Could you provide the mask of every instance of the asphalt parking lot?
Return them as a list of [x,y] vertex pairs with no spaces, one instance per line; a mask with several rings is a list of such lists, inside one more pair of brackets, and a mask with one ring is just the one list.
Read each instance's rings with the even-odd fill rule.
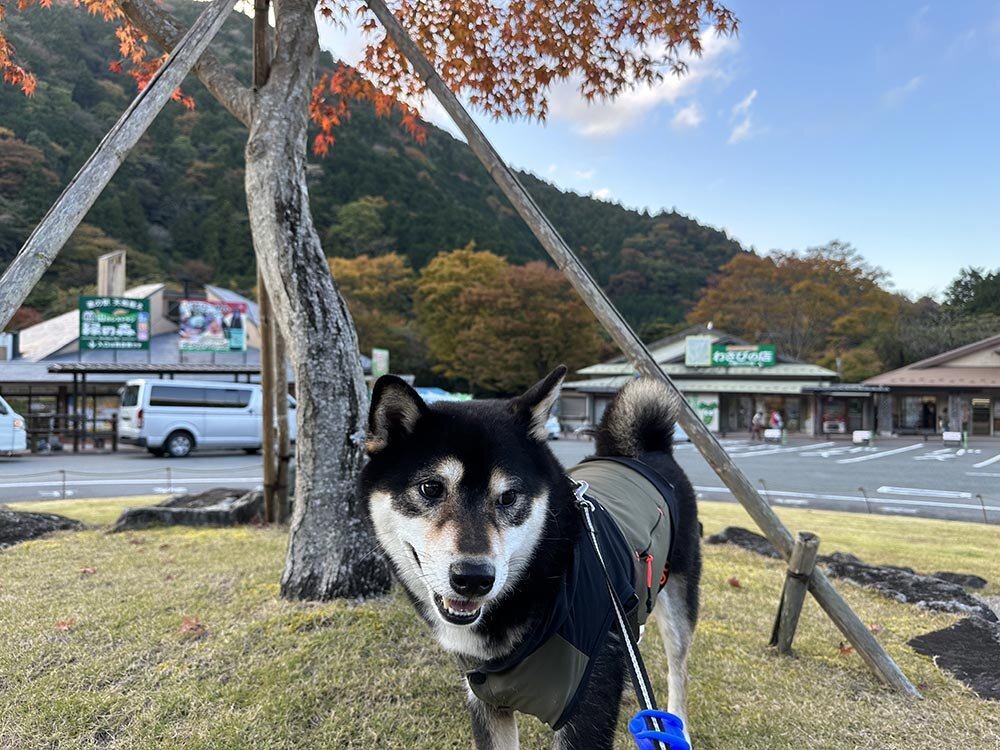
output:
[[[753,443],[743,438],[724,438],[722,444],[755,485],[773,505],[938,518],[1000,524],[1000,440],[975,440],[966,447],[942,444],[940,439],[895,438],[877,441],[875,446],[855,446],[844,440],[793,438],[787,444]],[[237,452],[195,453],[184,459],[156,458],[141,450],[126,448],[114,454],[94,454],[0,457],[0,502],[9,501],[183,493],[220,485],[251,488],[261,484],[260,458]],[[701,498],[713,500],[733,500],[732,496],[691,443],[679,443],[674,450]],[[548,444],[567,467],[593,452],[592,441],[562,440]]]
[[[761,443],[739,438],[730,438],[719,441],[740,467],[773,505],[926,517],[977,522],[1000,523],[1000,440],[973,440],[967,447],[943,444],[940,439],[898,438],[878,440],[874,446],[855,446],[848,441],[798,437],[785,444]],[[702,499],[733,500],[733,496],[691,443],[681,443],[674,448],[678,459]],[[552,445],[562,461],[569,464],[592,452],[592,443],[580,441],[560,441]]]

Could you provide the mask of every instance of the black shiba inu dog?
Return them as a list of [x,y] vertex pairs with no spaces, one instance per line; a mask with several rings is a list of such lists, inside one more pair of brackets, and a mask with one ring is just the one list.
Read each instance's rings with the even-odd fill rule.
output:
[[[367,447],[370,459],[362,474],[361,491],[378,538],[410,600],[443,648],[455,655],[466,670],[501,661],[533,647],[532,639],[564,599],[567,578],[583,528],[571,481],[547,445],[545,424],[567,370],[562,366],[515,399],[427,404],[403,381],[390,375],[378,379],[372,396]],[[669,711],[686,720],[687,656],[697,616],[701,564],[696,502],[692,486],[670,453],[677,405],[669,389],[652,380],[635,380],[624,387],[608,407],[596,434],[596,456],[635,458],[657,471],[673,488],[676,504],[670,573],[663,588],[650,596],[669,664]],[[621,641],[611,625],[591,659],[577,693],[555,726],[555,748],[597,750],[612,746],[626,674]],[[473,739],[478,750],[512,750],[519,746],[514,710],[482,700],[469,684]]]

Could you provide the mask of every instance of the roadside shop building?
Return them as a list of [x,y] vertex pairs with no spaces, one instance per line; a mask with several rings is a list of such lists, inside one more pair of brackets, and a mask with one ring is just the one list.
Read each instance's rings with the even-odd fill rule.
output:
[[[767,345],[757,345],[705,326],[696,326],[652,343],[647,346],[663,371],[668,374],[700,415],[710,431],[721,434],[746,434],[755,411],[759,409],[768,417],[777,410],[789,433],[819,434],[823,426],[816,420],[816,398],[811,391],[834,383],[838,379],[837,372],[816,365],[800,362]],[[578,378],[564,384],[559,407],[559,418],[565,431],[569,431],[597,423],[616,392],[627,382],[637,376],[634,367],[621,356],[577,371]]]

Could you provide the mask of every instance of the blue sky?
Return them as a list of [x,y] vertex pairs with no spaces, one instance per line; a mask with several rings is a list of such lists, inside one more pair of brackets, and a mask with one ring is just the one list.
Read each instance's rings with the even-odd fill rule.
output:
[[[656,88],[634,92],[613,103],[588,107],[568,85],[554,91],[548,122],[496,122],[478,114],[477,119],[505,159],[563,187],[650,211],[673,208],[704,223],[724,229],[745,246],[763,253],[772,249],[802,249],[838,239],[851,243],[871,262],[890,272],[895,288],[914,296],[940,293],[963,266],[1000,266],[1000,0],[949,2],[755,2],[732,0],[729,4],[742,22],[736,39],[707,38],[705,53],[684,79],[669,78]],[[424,114],[440,123],[446,116],[428,102]],[[324,33],[324,43],[343,49],[344,39]]]

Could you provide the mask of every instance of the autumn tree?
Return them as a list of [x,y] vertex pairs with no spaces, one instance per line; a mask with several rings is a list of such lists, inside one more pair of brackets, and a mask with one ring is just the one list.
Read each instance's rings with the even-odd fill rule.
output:
[[[210,55],[204,55],[194,70],[207,89],[249,132],[246,148],[246,197],[255,254],[293,363],[299,393],[296,504],[282,589],[285,596],[317,598],[364,595],[384,591],[389,582],[385,565],[372,553],[374,539],[361,517],[355,498],[356,478],[362,462],[367,398],[357,353],[357,340],[347,308],[336,291],[310,211],[306,175],[309,117],[319,125],[312,147],[321,154],[331,150],[336,126],[349,114],[349,100],[364,97],[386,113],[396,100],[421,95],[423,87],[393,43],[378,32],[378,23],[363,2],[344,0],[273,0],[274,29],[268,79],[253,91],[244,86]],[[601,0],[585,3],[492,2],[488,0],[448,0],[432,3],[397,0],[389,6],[451,88],[480,110],[492,116],[545,117],[551,85],[570,80],[587,99],[615,96],[631,88],[657,82],[666,74],[684,72],[684,54],[699,52],[706,22],[725,34],[736,29],[732,12],[714,0],[680,0],[667,4],[642,0]],[[181,39],[182,30],[167,8],[150,0],[81,0],[82,6],[117,23],[127,71],[143,86],[163,55]],[[317,12],[332,20],[360,18],[368,37],[358,72],[342,69],[313,84],[318,55]],[[13,44],[0,31],[0,71],[6,81],[31,93],[35,78],[19,64]],[[403,123],[417,133],[419,127],[413,111],[404,107]],[[18,7],[47,3],[51,0],[18,0]],[[0,0],[1,22],[9,1]]]
[[832,242],[825,246],[809,249],[803,253],[778,251],[762,256],[751,253],[738,255],[725,265],[704,291],[688,317],[691,323],[713,323],[716,327],[752,341],[774,343],[783,352],[795,358],[819,363],[839,370],[846,380],[862,379],[881,371],[882,364],[874,346],[875,337],[899,315],[903,299],[881,288],[887,276],[881,269],[869,266],[851,246],[840,242]]
[[361,351],[368,354],[373,347],[387,348],[391,354],[391,362],[394,372],[422,372],[428,369],[426,344],[416,328],[414,309],[417,276],[405,258],[396,252],[376,257],[363,255],[353,258],[330,258],[329,264],[339,290],[348,304],[357,333]]
[[448,378],[463,378],[474,383],[463,357],[463,352],[457,344],[458,338],[476,312],[466,292],[473,287],[498,283],[507,268],[507,261],[490,251],[477,251],[471,242],[466,247],[437,255],[423,270],[417,283],[414,309],[418,327],[427,344],[436,372]]
[[382,196],[364,196],[359,199],[338,207],[336,211],[336,221],[328,230],[325,238],[328,254],[343,257],[355,257],[361,255],[376,255],[387,251],[393,244],[392,238],[386,236],[382,215],[388,204]]
[[455,358],[469,381],[494,391],[513,393],[522,391],[563,362],[572,370],[595,362],[605,349],[598,324],[559,270],[538,261],[521,266],[507,266],[498,280],[492,283],[476,282],[461,293],[459,307],[466,315],[454,342]]

